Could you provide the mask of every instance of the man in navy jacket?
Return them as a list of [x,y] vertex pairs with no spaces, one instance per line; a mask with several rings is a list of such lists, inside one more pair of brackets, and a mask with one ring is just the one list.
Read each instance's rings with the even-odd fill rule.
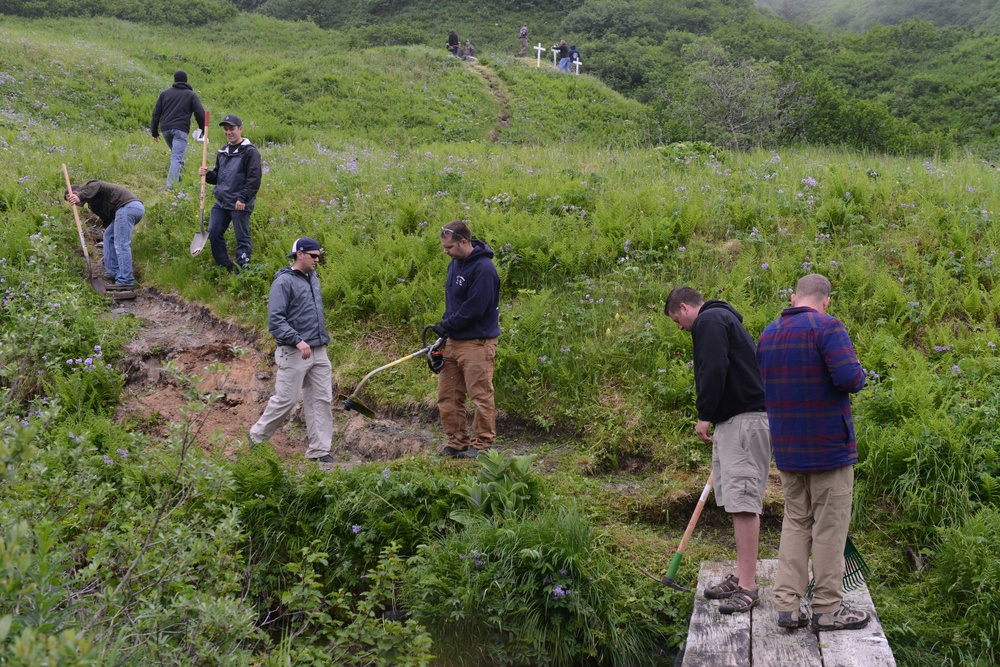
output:
[[[228,143],[217,152],[215,169],[210,170],[206,167],[199,168],[199,175],[205,175],[208,183],[215,185],[214,192],[216,201],[211,210],[208,234],[213,258],[216,263],[236,273],[249,262],[252,252],[250,229],[250,218],[261,183],[261,156],[250,140],[242,137],[242,120],[234,114],[226,114],[221,123]],[[224,235],[231,222],[236,238],[236,260],[235,265],[229,257]]]
[[791,307],[783,310],[780,317],[766,327],[759,340],[757,356],[762,376],[776,464],[780,474],[785,501],[778,567],[773,591],[781,628],[805,627],[810,619],[800,610],[808,583],[808,564],[811,551],[814,580],[811,623],[815,630],[862,629],[871,618],[866,611],[853,609],[843,602],[844,549],[850,521],[853,490],[853,465],[858,461],[850,396],[863,388],[866,378],[843,323],[825,313],[830,304],[831,282],[821,274],[809,274],[798,280]]
[[[438,378],[438,403],[442,427],[448,438],[448,445],[442,449],[442,455],[473,458],[492,445],[496,435],[493,378],[495,353],[499,334],[499,277],[492,260],[494,253],[483,241],[473,238],[468,225],[461,221],[452,221],[443,226],[440,237],[444,252],[452,258],[447,271],[444,318],[432,327],[438,335],[448,337],[444,349],[444,366]],[[467,393],[475,405],[472,438],[468,434],[465,402]]]

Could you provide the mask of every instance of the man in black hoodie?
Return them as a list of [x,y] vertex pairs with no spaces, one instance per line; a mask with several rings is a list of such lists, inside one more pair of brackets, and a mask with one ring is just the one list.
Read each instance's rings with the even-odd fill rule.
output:
[[166,185],[167,191],[180,180],[180,174],[183,169],[190,127],[190,119],[193,113],[200,131],[205,132],[205,113],[200,99],[187,82],[187,74],[181,69],[174,73],[174,84],[159,95],[153,110],[150,129],[154,141],[159,141],[160,130],[171,152],[171,160]]
[[[455,220],[444,225],[440,234],[443,250],[451,259],[447,271],[444,318],[432,327],[438,335],[447,339],[443,352],[444,364],[438,379],[438,400],[441,423],[449,442],[440,452],[445,456],[476,458],[479,452],[490,447],[496,436],[493,377],[495,352],[500,331],[498,323],[499,277],[492,260],[494,253],[483,241],[473,238],[466,222]],[[468,434],[465,402],[467,393],[475,405],[472,439]]]
[[[718,584],[705,589],[705,598],[725,600],[718,610],[725,614],[748,611],[759,604],[755,577],[759,540],[760,517],[770,464],[771,451],[770,434],[764,400],[764,389],[757,361],[754,342],[742,324],[742,317],[730,304],[716,300],[705,301],[700,293],[689,287],[679,287],[672,290],[666,301],[665,312],[682,330],[690,331],[692,336],[697,415],[696,434],[703,441],[713,443],[713,472],[716,503],[733,516],[737,553],[737,571]],[[709,433],[714,423],[714,436]]]
[[[216,263],[236,273],[249,262],[252,252],[250,229],[250,218],[261,183],[262,168],[260,154],[250,141],[242,136],[242,120],[234,114],[226,114],[221,123],[228,143],[217,152],[215,169],[201,167],[198,174],[206,176],[207,183],[213,184],[216,202],[211,209],[208,234],[213,258]],[[224,234],[232,222],[236,239],[236,260],[235,265],[229,257]]]

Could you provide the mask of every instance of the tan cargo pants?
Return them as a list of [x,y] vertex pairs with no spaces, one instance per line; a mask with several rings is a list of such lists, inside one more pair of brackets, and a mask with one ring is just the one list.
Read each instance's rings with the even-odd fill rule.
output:
[[[438,404],[442,427],[448,438],[449,446],[457,450],[463,450],[471,446],[481,450],[488,449],[496,437],[493,377],[497,338],[464,340],[448,339],[443,349],[444,366],[438,377]],[[466,398],[468,394],[476,408],[472,424],[473,437],[469,437],[466,410]]]

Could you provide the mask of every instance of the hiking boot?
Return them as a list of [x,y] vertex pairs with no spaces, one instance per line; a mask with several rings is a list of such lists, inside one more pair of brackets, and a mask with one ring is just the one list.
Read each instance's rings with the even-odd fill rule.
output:
[[108,291],[130,291],[134,289],[134,284],[127,285],[118,283],[110,283],[105,286]]
[[439,455],[455,458],[477,458],[479,451],[473,447],[469,447],[462,449],[458,449],[449,445],[442,448]]
[[731,574],[719,584],[709,587],[704,590],[704,597],[712,600],[728,598],[739,589],[739,580],[735,575]]
[[310,457],[310,460],[317,463],[334,463],[335,461],[332,456],[328,455],[323,455],[319,457]]
[[810,621],[809,616],[803,611],[800,610],[796,612],[778,612],[778,627],[791,629],[802,628],[808,626]]
[[737,589],[729,596],[728,600],[719,606],[719,612],[728,615],[735,613],[744,613],[759,605],[759,596],[757,590],[749,591],[737,586]]
[[811,622],[812,628],[817,631],[828,631],[850,629],[862,629],[869,623],[871,616],[868,612],[853,608],[842,601],[840,608],[830,613],[813,613]]

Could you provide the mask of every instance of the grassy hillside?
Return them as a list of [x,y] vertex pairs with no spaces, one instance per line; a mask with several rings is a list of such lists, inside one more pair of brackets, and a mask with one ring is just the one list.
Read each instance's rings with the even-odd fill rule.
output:
[[823,29],[861,31],[868,29],[875,24],[894,25],[916,18],[933,23],[940,27],[959,27],[977,31],[996,32],[1000,27],[1000,12],[995,3],[988,0],[954,0],[950,2],[940,2],[930,0],[758,0],[758,4],[769,8],[788,20],[810,23]]
[[[0,30],[0,210],[0,277],[6,285],[0,320],[0,430],[7,489],[0,510],[8,526],[0,621],[18,598],[35,613],[12,617],[22,648],[145,664],[173,655],[177,664],[273,664],[322,659],[331,644],[356,657],[363,640],[392,645],[385,664],[426,664],[433,651],[441,664],[581,664],[664,664],[683,638],[691,600],[632,579],[630,562],[665,563],[672,545],[662,539],[671,496],[706,473],[710,450],[694,438],[690,338],[662,314],[663,297],[682,282],[736,305],[754,336],[780,312],[797,277],[816,269],[830,276],[836,290],[831,312],[847,324],[870,381],[855,403],[860,455],[853,531],[873,571],[872,592],[900,665],[991,665],[998,635],[1000,456],[995,427],[1000,391],[997,171],[977,158],[909,159],[820,148],[729,152],[697,141],[652,148],[649,110],[586,77],[561,76],[495,55],[469,66],[422,46],[357,49],[310,25],[242,15],[224,26],[189,29],[149,28],[112,20],[5,21]],[[139,282],[174,290],[263,333],[267,287],[293,237],[315,235],[329,253],[321,269],[336,381],[350,387],[375,365],[412,349],[422,325],[440,319],[445,262],[436,233],[444,221],[463,217],[495,250],[503,286],[496,400],[507,423],[556,438],[565,448],[548,473],[488,469],[476,478],[425,457],[333,475],[300,471],[264,450],[227,459],[201,457],[185,448],[185,428],[159,443],[111,420],[121,380],[113,369],[92,374],[74,359],[116,359],[132,324],[100,317],[107,305],[83,288],[58,168],[65,161],[75,178],[100,177],[135,189],[148,207],[135,241]],[[144,130],[155,96],[181,66],[214,114],[239,112],[267,168],[252,224],[253,268],[233,277],[186,250],[198,222],[196,184],[189,178],[179,193],[162,192],[168,155]],[[416,363],[365,385],[367,401],[411,413],[433,406],[434,379]],[[498,479],[510,489],[511,512],[453,521],[461,481],[483,489]],[[342,624],[393,607],[400,580],[411,624],[385,621],[386,636]],[[684,567],[726,551],[706,539]],[[178,632],[177,618],[208,618],[208,630]],[[607,489],[623,479],[638,492],[613,498]],[[912,570],[903,547],[921,556],[923,569]],[[163,520],[165,538],[142,546]],[[0,636],[0,649],[13,656],[15,640]],[[630,465],[645,471],[634,478],[618,472]],[[484,596],[500,580],[504,596]],[[310,628],[292,643],[289,628]],[[194,406],[212,400],[193,391]]]

